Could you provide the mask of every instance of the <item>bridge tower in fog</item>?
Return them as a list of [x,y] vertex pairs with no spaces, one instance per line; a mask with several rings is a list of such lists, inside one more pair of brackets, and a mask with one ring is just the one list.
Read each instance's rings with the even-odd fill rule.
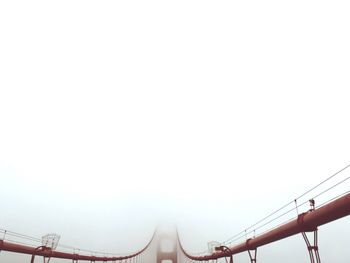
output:
[[156,237],[157,243],[157,263],[177,263],[177,242],[178,244],[177,235],[174,233],[158,233]]

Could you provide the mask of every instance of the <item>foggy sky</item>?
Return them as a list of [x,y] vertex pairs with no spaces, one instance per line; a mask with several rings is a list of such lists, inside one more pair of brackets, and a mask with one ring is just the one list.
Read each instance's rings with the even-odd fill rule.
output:
[[[2,1],[0,8],[0,228],[38,237],[53,232],[61,234],[61,243],[91,250],[123,253],[135,251],[146,244],[157,224],[164,221],[176,223],[185,247],[192,252],[204,251],[211,240],[223,241],[301,194],[349,163],[350,159],[349,93],[350,51],[349,19],[350,4],[346,1],[235,1],[128,1],[124,2],[104,1]],[[345,263],[350,255],[346,245],[349,241],[349,217],[320,228],[320,251],[323,262]],[[307,251],[300,235],[259,249],[259,262],[308,262]],[[0,252],[0,262],[22,262],[30,257]],[[348,183],[316,200],[319,204],[349,189]],[[248,262],[248,254],[239,254],[235,262]],[[338,178],[349,176],[347,171]]]

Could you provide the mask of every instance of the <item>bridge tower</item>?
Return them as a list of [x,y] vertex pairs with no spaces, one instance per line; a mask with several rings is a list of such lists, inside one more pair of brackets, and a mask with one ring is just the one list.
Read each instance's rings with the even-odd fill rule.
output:
[[177,263],[177,235],[173,233],[166,233],[168,234],[162,233],[158,233],[157,238],[157,263]]

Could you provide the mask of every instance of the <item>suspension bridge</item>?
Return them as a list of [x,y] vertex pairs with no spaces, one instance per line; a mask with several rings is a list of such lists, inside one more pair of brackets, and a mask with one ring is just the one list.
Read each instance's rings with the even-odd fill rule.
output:
[[[136,263],[216,263],[220,260],[224,260],[228,263],[234,263],[234,255],[241,253],[247,253],[247,258],[252,263],[258,262],[258,251],[268,244],[297,235],[301,235],[305,243],[305,251],[308,255],[311,263],[320,263],[322,258],[318,242],[319,232],[319,227],[333,222],[350,215],[350,191],[340,191],[339,187],[344,186],[350,177],[341,178],[328,184],[350,166],[348,165],[310,189],[242,231],[222,242],[208,242],[208,250],[198,253],[191,253],[183,246],[181,235],[177,230],[167,232],[156,229],[146,245],[137,252],[122,255],[78,249],[74,247],[59,244],[59,234],[49,234],[39,238],[26,235],[4,229],[0,229],[2,236],[0,240],[0,252],[4,251],[29,255],[28,261],[34,263],[36,258],[41,257],[44,263],[48,263],[52,259],[59,259],[68,260],[74,263],[82,261],[93,262]],[[323,200],[323,202],[317,205],[316,200]],[[326,195],[332,191],[333,195]],[[291,212],[296,214],[290,217]],[[325,195],[327,198],[322,199]]]

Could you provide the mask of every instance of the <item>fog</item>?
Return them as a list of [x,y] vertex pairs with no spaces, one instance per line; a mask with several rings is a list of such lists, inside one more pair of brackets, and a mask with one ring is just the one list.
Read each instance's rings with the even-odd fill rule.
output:
[[[74,1],[1,1],[0,9],[0,228],[36,237],[53,232],[61,235],[60,243],[82,249],[123,254],[135,251],[145,246],[159,222],[176,223],[184,248],[193,253],[206,251],[208,241],[223,242],[295,198],[350,163],[349,88],[350,4],[346,1],[174,1]],[[320,227],[320,251],[323,262],[345,263],[350,254],[346,244],[350,241],[349,217]],[[258,249],[258,260],[262,262],[308,262],[307,250],[300,235]],[[349,181],[316,199],[317,206],[350,189]],[[2,251],[0,255],[0,262],[29,262],[29,256],[17,255]],[[350,175],[350,171],[346,171],[305,197],[302,202]],[[236,262],[248,262],[248,255],[243,253],[234,257]],[[308,207],[303,205],[299,212],[307,211]]]

